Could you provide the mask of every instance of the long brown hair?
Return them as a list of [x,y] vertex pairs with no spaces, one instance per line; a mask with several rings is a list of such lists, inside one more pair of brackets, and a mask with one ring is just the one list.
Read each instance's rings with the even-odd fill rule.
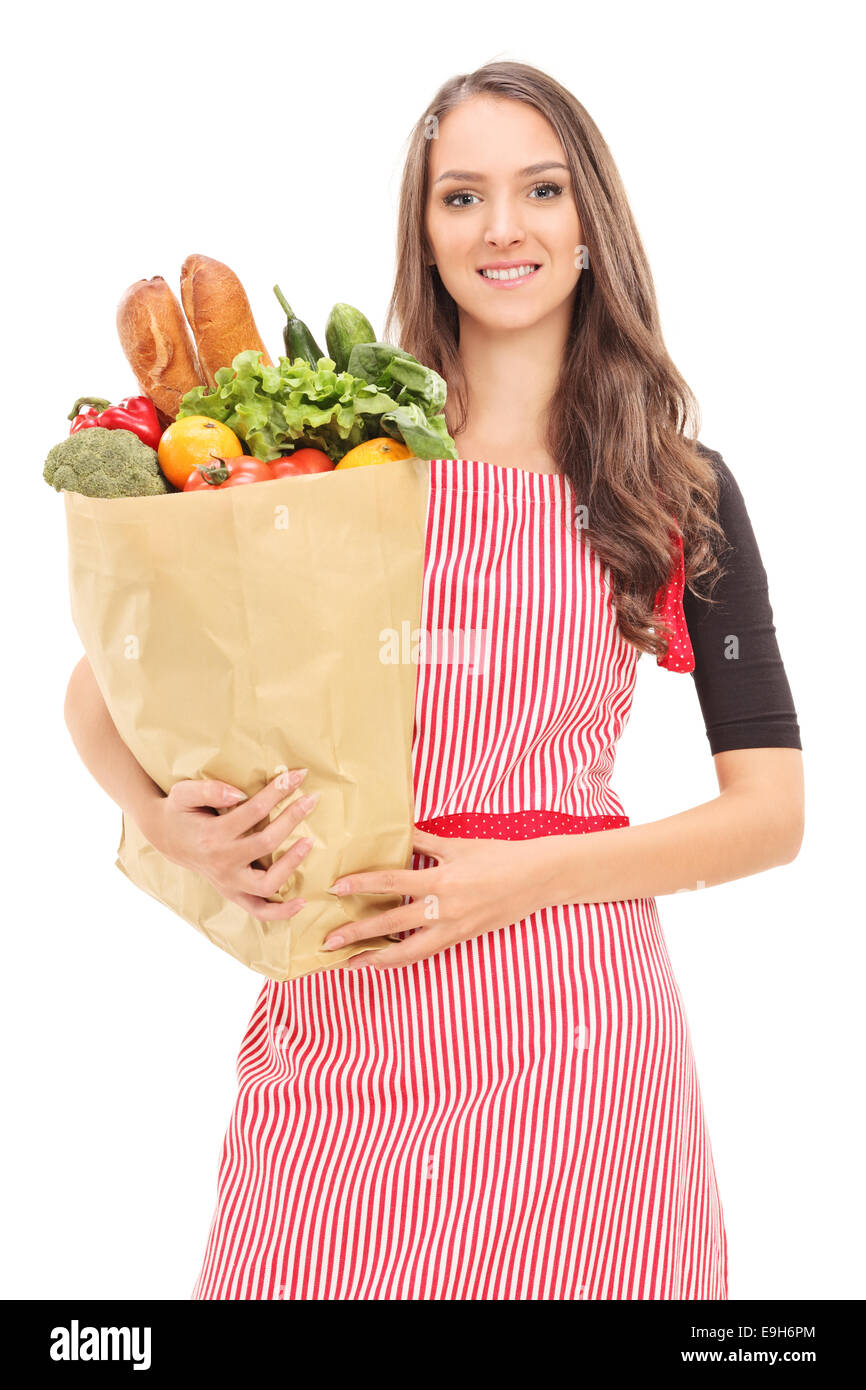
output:
[[719,484],[709,451],[696,441],[701,417],[696,399],[670,359],[662,337],[653,279],[619,174],[605,140],[585,109],[568,90],[542,71],[520,62],[495,62],[445,81],[411,131],[400,192],[395,283],[385,321],[385,336],[440,373],[448,384],[446,419],[451,433],[464,429],[468,411],[466,380],[460,356],[457,306],[439,277],[425,231],[430,135],[447,112],[477,93],[522,101],[539,111],[556,131],[570,169],[588,262],[578,278],[571,331],[547,421],[546,448],[573,487],[576,504],[587,506],[584,533],[604,564],[608,562],[619,630],[637,649],[661,656],[667,650],[668,629],[653,617],[653,597],[672,571],[671,527],[676,525],[683,537],[687,586],[708,599],[721,572],[711,540],[724,536],[716,518]]

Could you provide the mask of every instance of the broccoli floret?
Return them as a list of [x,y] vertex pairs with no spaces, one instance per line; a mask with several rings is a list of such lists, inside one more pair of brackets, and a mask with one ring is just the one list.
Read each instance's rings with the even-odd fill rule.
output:
[[77,431],[52,448],[45,461],[42,477],[58,491],[68,490],[94,497],[119,497],[162,494],[174,490],[159,468],[157,452],[128,430],[92,427]]

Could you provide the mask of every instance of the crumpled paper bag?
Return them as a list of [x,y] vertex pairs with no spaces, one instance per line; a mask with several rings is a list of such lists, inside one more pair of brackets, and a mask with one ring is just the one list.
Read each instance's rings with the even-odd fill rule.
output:
[[281,981],[336,966],[354,954],[389,944],[383,936],[324,953],[320,943],[339,925],[398,906],[402,897],[334,897],[325,890],[338,876],[357,870],[406,867],[411,857],[414,816],[411,752],[417,667],[412,660],[392,658],[420,623],[429,462],[412,459],[225,489],[139,498],[97,499],[65,491],[72,617],[114,723],[131,752],[165,793],[178,779],[218,777],[253,795],[282,769],[309,768],[304,784],[274,807],[272,820],[295,798],[319,790],[320,802],[265,863],[272,862],[305,834],[315,844],[288,883],[271,900],[303,896],[308,904],[291,920],[261,921],[227,900],[205,879],[161,856],[125,812],[115,863],[129,879],[252,970]]

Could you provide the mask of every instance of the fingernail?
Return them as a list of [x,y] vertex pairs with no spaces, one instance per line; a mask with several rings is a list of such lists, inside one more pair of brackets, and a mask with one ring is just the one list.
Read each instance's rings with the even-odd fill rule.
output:
[[321,793],[317,792],[301,798],[298,804],[301,810],[308,811],[314,807],[318,801]]
[[330,950],[337,949],[345,944],[343,936],[336,935],[329,938],[323,943],[323,949]]
[[293,790],[300,784],[309,770],[305,768],[288,771],[283,771],[278,774],[274,780],[277,785]]
[[305,837],[297,842],[296,847],[298,849],[305,854],[313,847],[313,839]]
[[247,798],[246,794],[238,790],[229,790],[225,792],[224,797],[225,801],[229,803],[236,803]]
[[327,889],[328,892],[335,895],[339,895],[345,892],[345,886],[342,881],[338,880]]

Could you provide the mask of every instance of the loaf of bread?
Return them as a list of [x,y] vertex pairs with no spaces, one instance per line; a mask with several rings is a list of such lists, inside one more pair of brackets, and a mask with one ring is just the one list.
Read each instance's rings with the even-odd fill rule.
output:
[[181,271],[181,296],[183,308],[194,336],[199,364],[209,386],[215,387],[215,371],[222,367],[231,367],[234,358],[239,352],[250,349],[261,350],[263,364],[273,365],[258,332],[247,296],[239,279],[229,267],[218,261],[200,254],[192,254],[185,259]]
[[135,282],[126,290],[117,308],[117,327],[122,348],[142,391],[152,400],[166,423],[175,420],[182,396],[194,387],[207,384],[199,365],[194,344],[179,301],[165,280],[159,276]]

